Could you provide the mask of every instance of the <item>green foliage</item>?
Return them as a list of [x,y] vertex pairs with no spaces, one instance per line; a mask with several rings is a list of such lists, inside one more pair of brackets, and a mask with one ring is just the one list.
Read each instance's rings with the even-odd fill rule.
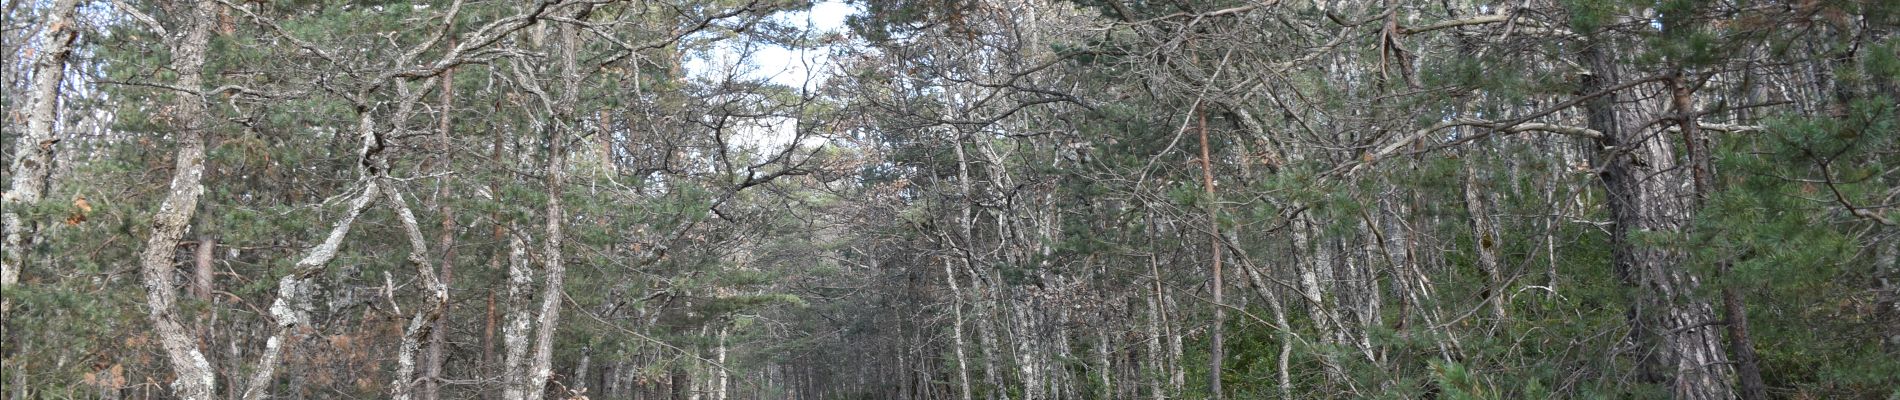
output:
[[[718,369],[741,375],[737,397],[807,397],[782,381],[823,386],[829,398],[946,397],[966,368],[978,398],[1209,398],[1208,368],[1219,368],[1225,398],[1667,398],[1668,381],[1635,376],[1653,350],[1628,340],[1652,288],[1630,285],[1615,271],[1619,244],[1668,254],[1659,268],[1700,282],[1686,300],[1738,293],[1774,395],[1815,398],[1891,397],[1899,384],[1891,297],[1874,283],[1894,276],[1878,264],[1893,240],[1900,46],[1889,38],[1899,9],[1890,2],[1810,1],[1783,7],[1696,0],[1566,1],[1478,10],[1428,2],[1272,5],[1241,1],[1104,2],[855,1],[840,66],[822,90],[689,74],[687,60],[742,39],[791,46],[818,44],[770,12],[808,7],[803,1],[600,4],[589,15],[575,77],[558,65],[557,41],[548,40],[568,20],[545,18],[488,46],[482,60],[456,67],[448,109],[425,101],[408,120],[397,121],[398,87],[432,98],[442,89],[373,81],[439,25],[466,32],[518,11],[519,4],[467,3],[456,21],[438,21],[449,1],[289,1],[254,5],[213,38],[206,81],[278,94],[216,93],[203,129],[209,140],[204,202],[176,254],[180,278],[194,271],[199,240],[213,239],[214,294],[185,297],[179,311],[219,363],[222,387],[274,327],[269,311],[278,279],[334,226],[361,181],[359,116],[390,137],[392,189],[418,213],[436,271],[454,270],[449,312],[444,321],[453,397],[491,390],[494,363],[478,364],[479,333],[497,318],[482,302],[539,309],[540,280],[525,299],[505,294],[509,238],[525,238],[529,264],[538,280],[554,260],[546,259],[548,225],[565,229],[563,321],[555,328],[555,373],[634,376],[643,390],[697,380],[701,389]],[[85,41],[85,82],[67,107],[112,115],[107,136],[60,150],[72,170],[39,202],[8,210],[39,223],[20,286],[1,294],[13,307],[6,321],[8,383],[31,388],[26,397],[95,389],[100,371],[129,370],[131,385],[163,386],[166,361],[156,357],[133,265],[171,173],[178,132],[169,106],[187,93],[146,83],[176,82],[164,38],[137,21],[109,18]],[[1766,129],[1706,129],[1716,189],[1702,198],[1669,197],[1687,181],[1653,182],[1663,196],[1695,204],[1657,225],[1680,228],[1624,233],[1603,188],[1603,162],[1626,155],[1629,143],[1572,134],[1465,126],[1411,135],[1437,123],[1468,118],[1581,127],[1603,122],[1576,103],[1592,69],[1581,50],[1601,50],[1622,82],[1682,72],[1694,88],[1698,122]],[[387,393],[385,370],[409,314],[424,302],[402,224],[380,198],[343,239],[337,258],[316,275],[322,299],[311,331],[299,331],[281,388],[372,398]],[[761,116],[796,118],[799,130],[828,140],[793,176],[731,193],[733,183],[783,165],[746,169],[770,154],[727,144],[742,135],[728,123]],[[1618,93],[1615,122],[1680,141],[1670,130],[1680,118],[1652,81]],[[1220,252],[1230,275],[1223,304],[1208,297],[1209,230],[1233,241]],[[567,136],[570,152],[567,188],[550,195],[550,125]],[[1221,366],[1211,366],[1208,330],[1215,307],[1229,307]],[[534,90],[574,95],[573,115],[551,115]],[[1515,19],[1413,31],[1443,21],[1509,11]],[[180,8],[132,0],[160,23],[175,26]],[[1196,116],[1207,114],[1211,173],[1202,170]],[[1490,210],[1489,225],[1475,227],[1468,191]],[[1479,266],[1481,249],[1499,259],[1498,280]],[[1667,149],[1679,165],[1693,160],[1686,142]],[[64,225],[85,195],[89,220]],[[325,56],[289,44],[286,34],[330,51]],[[556,197],[569,219],[546,221]],[[1182,340],[1183,354],[1145,347]],[[441,56],[447,43],[420,51],[421,61]],[[578,93],[562,93],[565,78],[580,78]]]

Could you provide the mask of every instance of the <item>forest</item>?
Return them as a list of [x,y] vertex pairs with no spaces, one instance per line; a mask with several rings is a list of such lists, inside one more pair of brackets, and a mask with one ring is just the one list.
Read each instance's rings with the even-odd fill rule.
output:
[[5,0],[0,6],[0,160],[4,184],[0,312],[0,399],[779,399],[1054,400],[1075,399],[1900,399],[1900,1],[1872,0]]

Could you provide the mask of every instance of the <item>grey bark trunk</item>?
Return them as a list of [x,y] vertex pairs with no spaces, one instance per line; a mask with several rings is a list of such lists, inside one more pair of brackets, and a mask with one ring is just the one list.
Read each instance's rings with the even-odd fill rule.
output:
[[1252,263],[1253,258],[1245,251],[1237,251],[1235,255],[1241,262],[1240,269],[1248,279],[1249,283],[1259,297],[1265,302],[1273,316],[1273,326],[1280,334],[1280,349],[1276,375],[1280,397],[1284,399],[1292,398],[1290,373],[1289,368],[1293,342],[1296,338],[1291,329],[1280,294],[1275,291],[1274,286],[1267,284],[1267,279],[1259,272],[1260,268]]
[[515,227],[509,226],[509,250],[506,322],[502,329],[504,352],[502,378],[505,400],[515,400],[524,398],[528,380],[527,370],[528,336],[531,331],[532,310],[528,306],[534,273],[529,269],[526,251],[527,245],[515,231]]
[[346,212],[321,242],[309,249],[304,257],[295,264],[292,273],[280,278],[276,297],[269,310],[276,323],[276,329],[273,335],[266,340],[266,348],[259,358],[253,373],[240,397],[246,400],[259,400],[269,396],[268,386],[274,379],[275,369],[282,353],[292,340],[292,336],[298,329],[310,326],[313,307],[315,287],[309,280],[335,257],[342,241],[350,230],[356,218],[360,217],[381,193],[382,188],[373,181],[367,181],[362,193],[352,199]]
[[[211,400],[215,393],[215,373],[198,345],[178,320],[176,307],[177,293],[172,277],[177,254],[176,249],[195,212],[204,189],[201,182],[204,174],[205,131],[209,123],[208,110],[202,98],[188,94],[177,94],[172,127],[180,144],[175,156],[173,175],[165,198],[152,223],[153,227],[140,258],[142,282],[145,288],[149,319],[176,377],[172,389],[177,397],[189,400]],[[193,90],[201,89],[208,40],[218,4],[213,1],[201,0],[196,2],[190,15],[191,25],[173,51],[173,67],[179,77],[176,86]]]
[[727,342],[728,334],[728,327],[722,326],[718,328],[716,336],[715,365],[711,366],[713,373],[711,396],[712,400],[728,400],[729,372],[724,366],[727,360],[728,350]]
[[[1695,189],[1695,197],[1691,205],[1699,210],[1703,201],[1715,194],[1712,159],[1709,139],[1700,133],[1692,84],[1685,81],[1684,73],[1678,70],[1668,83],[1671,94],[1671,105],[1681,133]],[[1734,358],[1740,399],[1748,400],[1762,400],[1767,398],[1766,385],[1761,375],[1759,362],[1749,333],[1745,303],[1737,287],[1730,285],[1722,288],[1723,314],[1727,322],[1727,334],[1731,354]],[[1718,261],[1718,270],[1723,274],[1729,274],[1731,268],[1730,261]]]
[[[1323,231],[1312,218],[1301,216],[1299,221],[1294,222],[1292,238],[1295,251],[1308,256],[1298,260],[1299,289],[1316,331],[1315,340],[1316,344],[1344,345],[1337,337],[1339,330],[1337,318],[1332,314],[1331,297],[1328,293],[1331,282],[1331,258],[1330,245],[1312,233]],[[1335,354],[1329,352],[1319,355],[1318,359],[1325,371],[1328,384],[1344,385],[1347,378]]]
[[[1000,285],[993,285],[986,289],[981,285],[982,276],[977,267],[976,255],[973,249],[974,237],[973,187],[969,170],[970,160],[964,145],[965,133],[960,131],[952,145],[958,160],[958,188],[962,199],[959,203],[960,216],[958,220],[962,243],[957,246],[961,260],[971,277],[971,287],[982,300],[979,310],[985,312],[996,312],[998,307],[995,293]],[[991,318],[977,317],[980,356],[984,359],[985,383],[993,389],[1001,389],[1006,381],[1000,374],[998,364],[998,337]],[[988,397],[994,399],[999,397],[1009,399],[1007,392],[1000,390],[991,390]]]
[[[562,197],[567,171],[565,141],[568,133],[551,121],[547,126],[549,155],[545,169],[547,202],[546,209],[546,232],[542,258],[547,276],[541,300],[542,304],[538,317],[534,352],[525,394],[527,400],[540,400],[545,392],[544,388],[552,374],[552,347],[563,298],[565,270],[562,248],[566,220]],[[572,25],[559,26],[560,52],[562,68],[565,73],[561,108],[556,117],[574,123],[571,119],[575,114],[572,108],[577,101],[580,73],[576,65],[576,54],[579,44],[578,34]],[[584,11],[577,7],[576,14]]]
[[954,353],[956,357],[960,400],[972,400],[972,395],[968,367],[968,359],[965,348],[966,338],[964,330],[964,315],[962,309],[962,301],[964,297],[961,288],[956,279],[956,274],[948,258],[943,258],[942,261],[946,280],[951,290],[953,298],[950,305],[953,311],[953,341]]
[[[1685,235],[1687,221],[1693,214],[1692,194],[1682,191],[1693,182],[1676,161],[1676,152],[1667,136],[1647,132],[1642,111],[1618,104],[1619,94],[1612,93],[1584,102],[1589,128],[1604,133],[1598,144],[1605,148],[1596,164],[1604,166],[1600,175],[1615,224],[1612,236],[1614,266],[1622,281],[1642,291],[1631,313],[1634,339],[1646,354],[1639,354],[1641,374],[1649,379],[1663,381],[1676,399],[1727,399],[1735,397],[1733,372],[1717,329],[1715,312],[1708,302],[1697,297],[1698,279],[1683,267],[1685,256],[1678,250],[1645,244],[1633,235]],[[1586,46],[1580,60],[1592,73],[1584,78],[1583,92],[1593,93],[1620,83],[1616,56],[1604,45]],[[1658,108],[1648,103],[1637,107]]]
[[447,288],[441,281],[427,259],[428,251],[425,237],[420,230],[418,220],[400,193],[393,186],[387,192],[387,198],[395,208],[411,247],[408,262],[415,268],[423,286],[430,295],[428,304],[417,306],[415,314],[405,329],[399,349],[397,372],[392,387],[392,399],[407,400],[413,396],[415,387],[414,375],[418,354],[446,308],[448,299]]
[[1162,376],[1168,372],[1164,360],[1162,320],[1164,315],[1160,299],[1163,295],[1163,288],[1159,271],[1157,257],[1153,254],[1149,254],[1148,260],[1152,279],[1152,293],[1144,298],[1149,313],[1146,319],[1148,357],[1148,368],[1147,372],[1150,389],[1150,399],[1155,400],[1165,400],[1168,396],[1166,388],[1162,382]]
[[[34,223],[27,221],[16,211],[42,201],[52,169],[54,146],[58,141],[53,132],[59,95],[59,84],[64,78],[64,70],[71,51],[71,44],[78,35],[74,18],[77,0],[61,0],[52,7],[39,47],[39,56],[33,64],[33,81],[26,108],[27,128],[22,136],[15,138],[13,158],[10,165],[11,179],[5,192],[0,195],[0,223],[4,224],[4,241],[0,246],[0,288],[9,288],[17,284],[26,257],[28,238],[32,234]],[[0,303],[0,316],[10,310],[10,303]]]
[[[1495,321],[1504,321],[1507,315],[1503,293],[1505,289],[1497,253],[1502,238],[1498,236],[1490,217],[1489,198],[1485,188],[1479,184],[1478,170],[1473,165],[1481,158],[1476,154],[1469,154],[1465,167],[1466,172],[1464,190],[1466,209],[1470,215],[1473,235],[1473,249],[1478,257],[1478,266],[1488,279],[1488,283],[1482,293],[1483,298],[1489,305]],[[1474,149],[1472,153],[1482,152]]]
[[[1889,238],[1884,246],[1876,247],[1875,269],[1877,297],[1880,305],[1878,313],[1890,317],[1900,316],[1900,238]],[[1900,347],[1900,326],[1890,325],[1885,332],[1887,344],[1891,348]]]

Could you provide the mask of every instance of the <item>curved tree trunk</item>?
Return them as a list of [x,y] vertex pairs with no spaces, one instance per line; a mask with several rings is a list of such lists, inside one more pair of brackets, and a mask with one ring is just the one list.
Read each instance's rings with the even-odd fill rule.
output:
[[[574,119],[580,79],[575,57],[580,45],[578,32],[572,25],[562,25],[558,28],[559,50],[561,69],[565,74],[560,104],[549,104],[557,109],[556,114],[546,127],[547,133],[548,157],[544,172],[548,202],[546,208],[546,236],[543,240],[542,258],[547,276],[541,299],[542,303],[537,323],[533,357],[528,371],[529,377],[524,395],[527,400],[540,400],[552,375],[553,342],[559,318],[564,292],[565,267],[562,250],[564,239],[566,218],[562,198],[567,171],[566,158],[566,140],[570,133],[567,127],[579,125]],[[584,6],[574,8],[574,16],[585,14]]]
[[[448,289],[442,282],[427,259],[428,251],[425,238],[420,229],[418,219],[393,184],[387,192],[387,198],[396,210],[410,244],[411,252],[406,260],[416,269],[422,285],[429,293],[428,304],[420,305],[405,330],[400,343],[396,378],[392,385],[392,399],[407,400],[413,396],[416,385],[414,377],[418,356],[422,355],[422,347],[430,336],[447,307]],[[390,179],[386,175],[380,179]]]
[[[172,387],[176,396],[189,400],[210,400],[215,394],[215,372],[193,338],[177,319],[176,310],[177,291],[172,278],[178,245],[198,207],[199,200],[204,190],[202,183],[206,150],[205,135],[210,119],[206,103],[194,93],[179,93],[173,106],[172,127],[180,145],[175,156],[173,174],[165,199],[154,217],[152,230],[140,258],[141,275],[147,294],[148,317],[176,377]],[[189,17],[191,21],[182,41],[173,47],[173,67],[179,77],[176,86],[192,90],[200,89],[208,41],[218,5],[210,0],[197,1]]]

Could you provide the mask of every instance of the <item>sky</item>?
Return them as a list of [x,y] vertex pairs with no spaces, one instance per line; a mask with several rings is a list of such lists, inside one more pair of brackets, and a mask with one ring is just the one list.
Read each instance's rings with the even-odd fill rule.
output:
[[[768,44],[730,41],[717,46],[715,50],[703,56],[689,56],[685,66],[690,74],[703,78],[716,80],[728,74],[737,73],[749,78],[765,78],[782,85],[815,89],[823,80],[830,63],[830,48],[794,49]],[[778,21],[794,27],[802,26],[811,37],[844,32],[846,18],[858,11],[842,1],[819,1],[808,11],[784,12],[774,17]],[[761,130],[744,128],[734,138],[735,143],[761,151],[776,151],[788,145],[795,136],[797,121],[790,118],[765,122]],[[806,146],[824,141],[821,139],[811,139]],[[750,57],[740,57],[748,51],[752,53]]]
[[[796,51],[774,46],[761,50],[756,58],[761,73],[769,74],[775,82],[790,85],[799,85],[807,82],[813,77],[808,66],[823,66],[828,58],[827,49],[811,49]],[[786,20],[797,23],[803,23],[814,34],[836,33],[845,30],[845,21],[848,16],[856,12],[855,8],[842,2],[834,1],[826,1],[815,4],[809,12],[787,13]]]
[[[776,83],[797,87],[816,84],[824,78],[822,72],[827,64],[829,49],[792,49],[768,44],[729,42],[721,45],[710,55],[689,58],[686,66],[693,74],[705,77],[715,77],[736,71],[753,78],[767,78]],[[803,26],[812,38],[831,33],[841,33],[846,30],[845,23],[847,17],[856,12],[855,8],[841,1],[820,1],[808,11],[783,12],[773,18],[790,26]],[[746,51],[753,52],[748,65],[734,65]]]

